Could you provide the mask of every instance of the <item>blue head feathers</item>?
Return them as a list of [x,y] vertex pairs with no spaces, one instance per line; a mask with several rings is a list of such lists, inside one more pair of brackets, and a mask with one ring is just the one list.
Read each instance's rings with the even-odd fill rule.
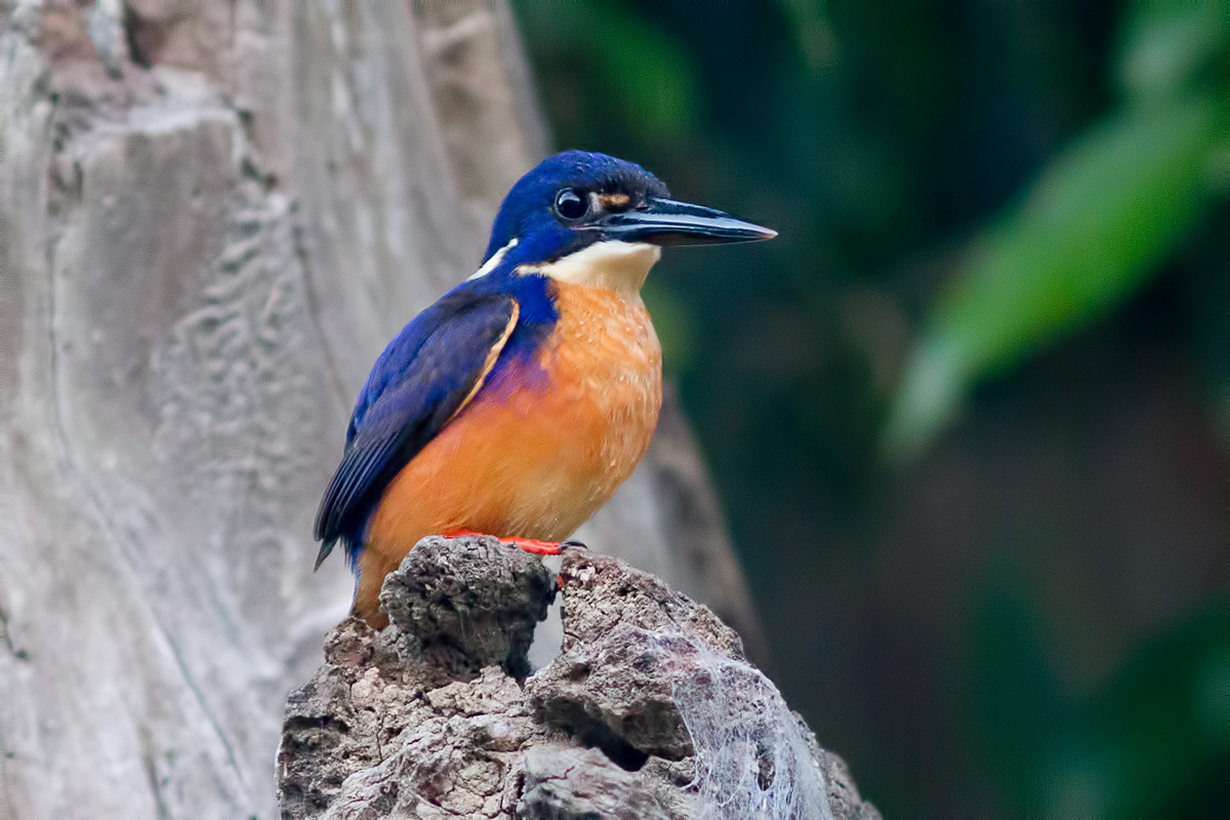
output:
[[490,241],[484,256],[484,262],[515,238],[520,246],[517,256],[528,261],[549,261],[600,239],[596,231],[575,231],[576,221],[567,217],[569,205],[576,203],[563,193],[570,190],[588,206],[592,195],[626,195],[629,203],[643,204],[649,196],[664,198],[670,196],[667,188],[659,179],[636,164],[600,153],[570,150],[549,157],[523,176],[506,195],[493,226]]
[[518,180],[504,200],[494,224],[484,262],[517,239],[508,261],[518,263],[550,262],[599,242],[614,241],[663,245],[727,243],[771,238],[775,232],[714,209],[671,200],[667,188],[659,179],[636,164],[599,153],[569,150],[548,158]]

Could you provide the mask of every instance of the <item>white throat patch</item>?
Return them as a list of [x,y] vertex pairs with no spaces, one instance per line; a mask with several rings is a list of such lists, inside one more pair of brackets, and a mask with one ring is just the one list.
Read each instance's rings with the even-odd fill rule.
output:
[[519,266],[517,272],[542,274],[563,282],[608,288],[626,294],[638,294],[652,266],[660,259],[661,251],[659,246],[646,243],[632,243],[620,241],[602,241],[550,263]]

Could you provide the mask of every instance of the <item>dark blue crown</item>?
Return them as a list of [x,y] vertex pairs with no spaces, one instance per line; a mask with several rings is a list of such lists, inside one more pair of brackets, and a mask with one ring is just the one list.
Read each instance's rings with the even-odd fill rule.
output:
[[553,207],[558,193],[565,189],[599,193],[624,193],[639,200],[649,196],[664,198],[670,196],[667,188],[659,179],[636,164],[601,153],[576,150],[568,150],[545,159],[516,183],[504,199],[493,226],[484,261],[515,238],[534,247],[519,247],[516,256],[524,260],[543,261],[557,256],[584,238],[559,222]]

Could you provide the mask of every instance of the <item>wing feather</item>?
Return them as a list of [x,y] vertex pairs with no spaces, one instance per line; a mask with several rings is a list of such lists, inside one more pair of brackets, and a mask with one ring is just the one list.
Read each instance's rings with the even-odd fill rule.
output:
[[508,294],[476,294],[463,292],[452,294],[416,318],[382,354],[357,401],[343,458],[323,497],[315,522],[315,537],[323,542],[315,564],[318,568],[336,541],[344,540],[352,559],[366,521],[390,480],[478,394],[515,329],[520,311],[518,301]]

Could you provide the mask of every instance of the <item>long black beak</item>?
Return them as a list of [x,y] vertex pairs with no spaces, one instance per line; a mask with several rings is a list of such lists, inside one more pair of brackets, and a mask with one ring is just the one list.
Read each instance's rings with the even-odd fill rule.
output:
[[597,226],[612,239],[629,242],[642,242],[660,245],[688,245],[730,243],[765,240],[778,236],[776,231],[738,218],[713,208],[668,199],[649,197],[644,208],[613,213],[599,221]]

